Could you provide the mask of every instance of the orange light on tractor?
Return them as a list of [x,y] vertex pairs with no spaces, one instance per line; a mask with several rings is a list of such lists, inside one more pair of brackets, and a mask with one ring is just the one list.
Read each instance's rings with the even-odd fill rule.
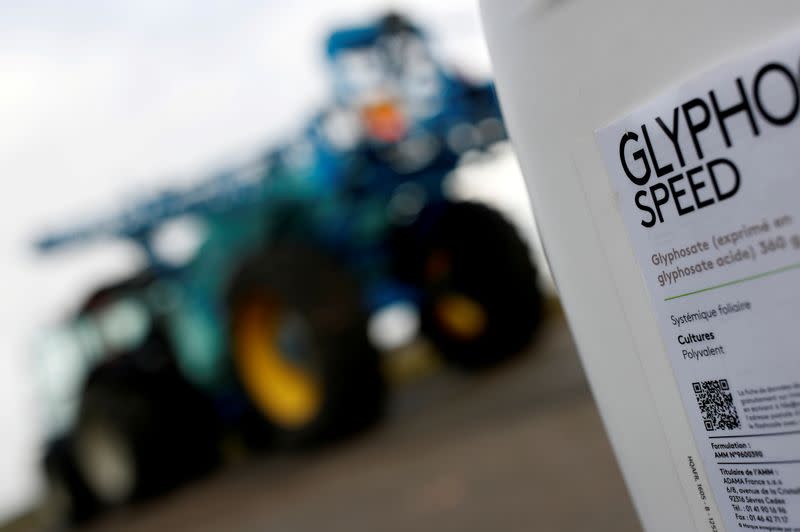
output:
[[373,138],[388,143],[396,142],[400,140],[405,136],[407,129],[407,125],[404,115],[395,103],[390,101],[383,101],[377,103],[368,105],[363,108],[363,119],[368,135]]

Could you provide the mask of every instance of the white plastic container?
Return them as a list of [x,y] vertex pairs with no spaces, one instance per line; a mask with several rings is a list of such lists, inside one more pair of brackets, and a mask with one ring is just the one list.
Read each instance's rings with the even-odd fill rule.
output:
[[[800,72],[800,4],[795,0],[658,0],[482,0],[482,15],[503,111],[524,174],[547,255],[603,419],[645,529],[669,532],[696,530],[800,530],[800,411],[793,403],[800,378],[800,269],[800,118],[793,105]],[[676,148],[664,134],[674,126],[680,131]],[[700,129],[704,107],[708,112],[709,124]]]

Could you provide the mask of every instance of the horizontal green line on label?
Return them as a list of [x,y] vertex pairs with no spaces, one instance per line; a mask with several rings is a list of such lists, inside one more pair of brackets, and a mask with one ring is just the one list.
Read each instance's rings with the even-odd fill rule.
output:
[[793,264],[772,270],[744,277],[723,283],[688,292],[665,298],[664,301],[668,301],[693,295],[714,290],[725,287],[738,284],[786,272],[792,270],[800,268],[800,262],[798,262]]

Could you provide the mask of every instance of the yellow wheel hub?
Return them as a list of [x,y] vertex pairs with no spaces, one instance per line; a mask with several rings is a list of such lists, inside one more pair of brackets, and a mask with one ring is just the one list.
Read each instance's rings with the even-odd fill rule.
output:
[[249,396],[267,419],[279,426],[288,429],[299,429],[311,422],[319,412],[322,402],[322,389],[317,378],[288,360],[278,344],[281,310],[279,305],[265,298],[251,298],[234,310],[234,359],[239,376]]
[[434,310],[436,318],[448,333],[461,340],[472,340],[482,335],[487,326],[488,318],[485,310],[479,303],[468,297],[457,293],[449,293],[437,298]]

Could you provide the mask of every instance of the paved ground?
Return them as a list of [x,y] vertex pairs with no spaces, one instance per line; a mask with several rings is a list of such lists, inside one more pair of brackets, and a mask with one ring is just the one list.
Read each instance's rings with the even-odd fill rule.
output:
[[158,500],[117,512],[91,525],[91,531],[277,531],[281,532],[436,531],[561,531],[626,532],[640,529],[593,403],[589,395],[568,333],[561,319],[553,319],[526,356],[488,374],[469,376],[448,371],[436,372],[397,389],[386,423],[366,434],[325,451],[305,456],[267,456],[237,464]]

